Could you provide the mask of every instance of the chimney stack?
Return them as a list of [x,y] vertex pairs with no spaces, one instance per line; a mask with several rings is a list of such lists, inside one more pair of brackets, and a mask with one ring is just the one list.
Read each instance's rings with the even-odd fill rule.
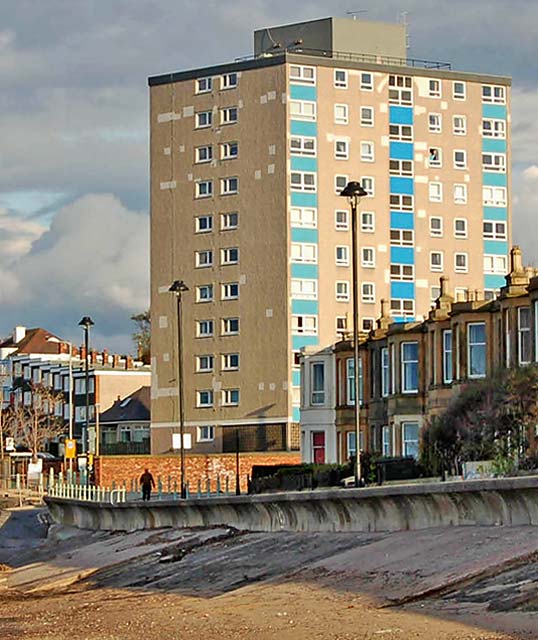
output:
[[17,344],[19,343],[25,338],[26,334],[26,328],[27,327],[18,325],[14,328],[13,337],[15,343]]

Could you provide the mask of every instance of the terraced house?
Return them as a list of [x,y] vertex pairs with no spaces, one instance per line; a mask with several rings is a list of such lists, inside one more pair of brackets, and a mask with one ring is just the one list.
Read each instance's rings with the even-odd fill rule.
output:
[[227,437],[236,426],[253,432],[253,448],[288,449],[299,447],[300,397],[300,349],[332,345],[340,332],[351,329],[351,224],[347,202],[338,194],[350,179],[359,180],[368,193],[359,205],[360,330],[371,331],[382,298],[387,300],[386,315],[405,324],[422,319],[439,295],[439,275],[449,275],[457,297],[480,288],[491,301],[504,283],[510,237],[509,151],[510,137],[510,78],[453,71],[448,64],[407,58],[405,26],[331,18],[261,30],[254,33],[254,56],[227,64],[154,76],[149,79],[151,108],[151,286],[153,378],[152,397],[152,443],[155,453],[168,450],[178,423],[177,361],[178,357],[175,300],[168,287],[179,278],[190,288],[183,296],[186,430],[192,434],[193,451],[221,451],[236,442]]

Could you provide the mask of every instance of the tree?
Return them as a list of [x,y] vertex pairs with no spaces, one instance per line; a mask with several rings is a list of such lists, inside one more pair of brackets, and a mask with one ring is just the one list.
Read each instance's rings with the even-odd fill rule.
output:
[[136,347],[138,359],[143,361],[145,365],[150,363],[150,349],[151,327],[150,310],[145,311],[131,316],[131,320],[136,324],[136,331],[132,334],[132,338]]

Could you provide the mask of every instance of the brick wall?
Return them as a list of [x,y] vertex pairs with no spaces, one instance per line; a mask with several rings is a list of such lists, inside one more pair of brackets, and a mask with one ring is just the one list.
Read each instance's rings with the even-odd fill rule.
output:
[[[101,456],[96,462],[96,480],[102,486],[111,486],[113,482],[117,486],[126,485],[129,490],[133,478],[137,481],[145,468],[149,469],[156,481],[160,479],[163,485],[163,490],[167,491],[169,481],[172,488],[180,485],[180,456],[153,456],[147,456]],[[185,477],[191,492],[196,492],[199,480],[204,491],[209,479],[212,491],[216,490],[217,478],[220,478],[223,491],[228,477],[230,490],[235,490],[236,458],[235,454],[187,454],[185,458]],[[251,475],[253,465],[299,464],[301,460],[300,453],[248,453],[240,454],[240,482],[243,493],[247,488],[247,477]]]

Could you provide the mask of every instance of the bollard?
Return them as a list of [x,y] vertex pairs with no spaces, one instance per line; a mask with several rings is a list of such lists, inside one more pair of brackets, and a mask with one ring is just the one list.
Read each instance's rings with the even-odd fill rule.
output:
[[202,480],[198,479],[197,486],[197,497],[200,498],[201,498],[201,481]]
[[53,487],[54,485],[54,469],[51,467],[49,471],[49,488]]
[[16,489],[19,490],[21,489],[21,480],[20,475],[18,472],[16,475]]

